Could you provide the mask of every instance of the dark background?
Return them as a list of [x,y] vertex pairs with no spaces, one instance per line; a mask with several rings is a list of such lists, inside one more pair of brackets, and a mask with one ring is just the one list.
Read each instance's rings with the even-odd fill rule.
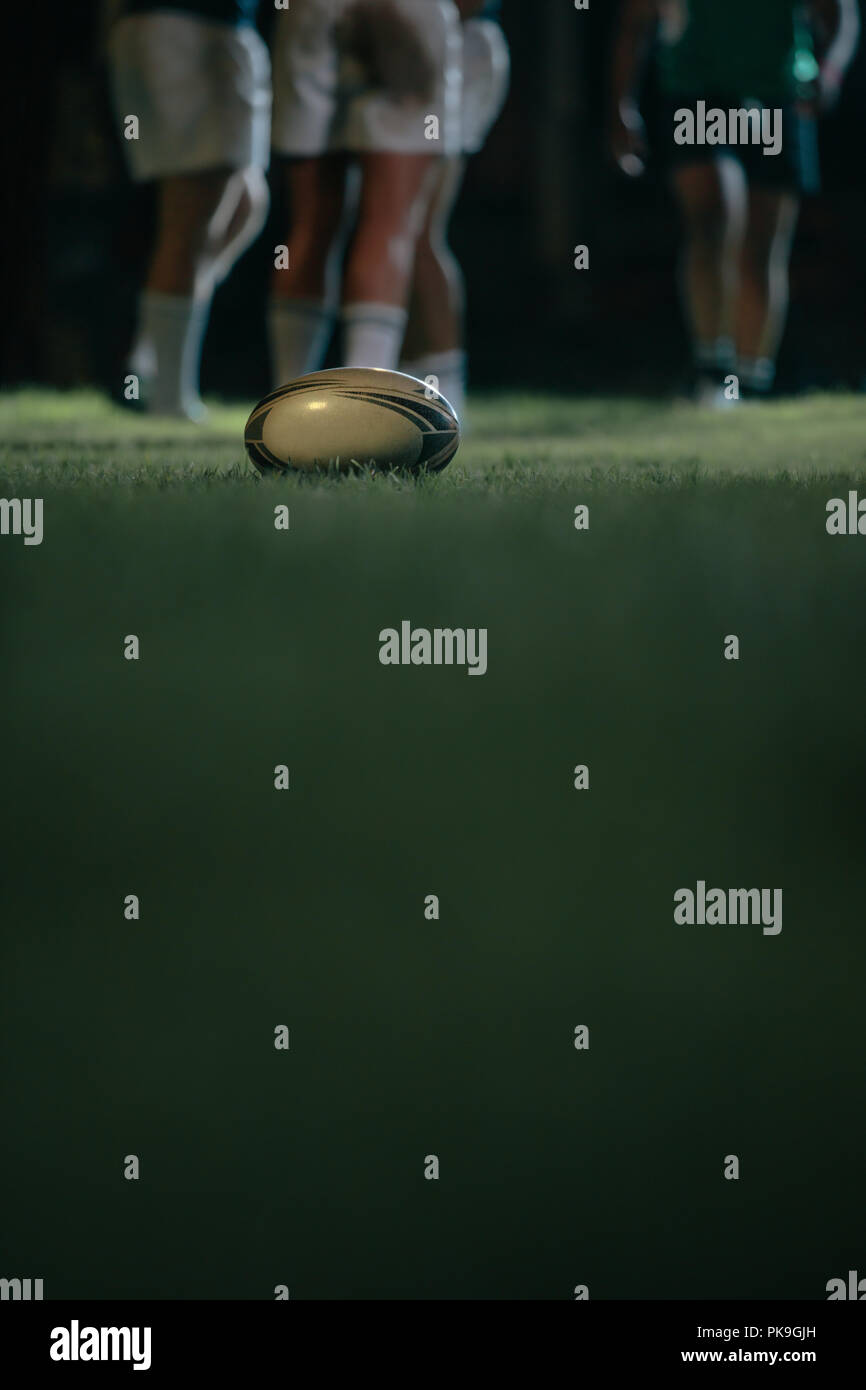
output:
[[[4,673],[0,1013],[0,1188],[7,1197],[0,1237],[0,1276],[44,1277],[46,1298],[268,1298],[285,1282],[294,1298],[569,1298],[580,1281],[595,1299],[825,1299],[827,1280],[863,1268],[863,949],[865,557],[862,538],[828,539],[824,504],[854,482],[825,475],[840,454],[830,431],[820,459],[792,458],[795,479],[695,487],[699,461],[675,456],[678,486],[660,486],[651,418],[630,487],[604,466],[530,488],[534,442],[496,423],[515,480],[500,489],[357,487],[291,490],[292,532],[275,534],[271,510],[289,481],[204,476],[214,441],[59,438],[18,435],[48,516],[50,544],[0,546],[0,648]],[[517,1],[504,12],[515,56],[515,94],[488,150],[473,169],[455,235],[471,275],[473,359],[480,384],[661,388],[676,379],[685,346],[673,295],[674,215],[661,184],[619,185],[603,164],[599,120],[608,14],[575,14],[567,0]],[[149,232],[149,196],[126,183],[83,4],[29,17],[40,41],[7,43],[16,81],[6,84],[6,372],[15,379],[110,384],[121,363]],[[808,210],[797,249],[787,380],[849,380],[862,368],[862,87],[850,86],[847,109],[825,127],[826,195]],[[264,242],[220,295],[205,364],[205,387],[254,398],[264,382]],[[406,616],[423,625],[489,627],[489,675],[381,668],[376,633]],[[784,931],[676,926],[672,893],[697,881],[784,888]],[[535,404],[550,439],[582,427],[581,410]],[[143,462],[117,487],[102,470],[127,445]],[[119,655],[124,633],[141,634],[143,657],[134,667]],[[721,634],[741,633],[743,661],[722,662]],[[572,271],[575,242],[593,247],[592,274]],[[591,502],[592,529],[577,535],[571,505]],[[576,762],[591,764],[591,793],[571,789]],[[291,766],[291,795],[273,791],[272,768]],[[291,1052],[273,1051],[273,1026],[290,1026]],[[141,896],[140,922],[120,916],[128,892]],[[440,895],[441,921],[425,923],[423,897]],[[123,1158],[141,1157],[141,1181],[123,1181]],[[422,1178],[427,1153],[443,1162],[438,1184]],[[723,1179],[727,1153],[741,1156],[741,1181]],[[573,1050],[573,1029],[590,1026],[590,1051]],[[217,446],[238,460],[239,436]]]
[[[512,95],[486,150],[473,162],[452,238],[469,276],[472,376],[476,386],[550,386],[572,390],[666,390],[676,381],[685,359],[686,343],[675,291],[676,212],[659,174],[635,186],[621,179],[607,164],[603,136],[608,57],[617,4],[612,0],[579,14],[565,3],[506,0],[503,21],[513,49]],[[35,6],[8,45],[5,89],[7,141],[2,376],[6,382],[44,382],[59,386],[117,384],[132,330],[136,289],[142,277],[152,229],[153,190],[130,185],[112,120],[99,41],[99,4],[84,0],[45,15]],[[793,263],[793,307],[779,371],[782,388],[859,384],[866,366],[864,245],[866,241],[866,174],[861,143],[866,122],[866,61],[862,47],[839,109],[822,124],[823,193],[805,205]],[[218,294],[204,357],[204,390],[246,399],[268,388],[262,308],[270,262],[266,248],[285,238],[278,207],[266,232]],[[591,273],[574,271],[572,248],[579,242],[591,247]],[[646,113],[652,123],[655,96],[649,84]]]

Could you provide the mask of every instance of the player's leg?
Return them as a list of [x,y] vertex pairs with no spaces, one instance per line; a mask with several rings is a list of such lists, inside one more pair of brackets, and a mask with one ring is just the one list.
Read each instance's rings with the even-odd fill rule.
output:
[[340,262],[349,205],[350,172],[347,154],[335,145],[334,127],[341,106],[339,65],[336,39],[337,25],[347,0],[307,0],[277,13],[272,40],[274,91],[272,143],[277,162],[279,186],[288,221],[286,240],[288,264],[273,270],[268,315],[273,385],[277,386],[321,367],[338,314]]
[[344,336],[343,355],[345,365],[396,368],[407,322],[407,307],[417,244],[426,219],[439,161],[432,155],[368,150],[359,156],[361,176],[357,221],[345,264],[342,295]]
[[237,209],[240,195],[234,170],[224,168],[168,176],[157,181],[157,232],[146,281],[147,290],[169,295],[192,295],[207,283],[212,267],[212,263]]
[[282,180],[290,211],[287,246],[289,254],[289,275],[276,270],[272,280],[272,294],[287,300],[297,296],[320,299],[333,293],[339,269],[334,263],[334,249],[343,219],[346,201],[347,157],[338,152],[315,158],[283,161]]
[[157,182],[157,236],[144,288],[140,297],[136,341],[130,356],[130,367],[141,379],[146,407],[154,413],[183,415],[191,419],[201,419],[204,413],[198,393],[198,371],[214,285],[212,257],[207,253],[213,230],[231,212],[233,172],[229,169],[219,169],[169,176]]
[[[274,44],[274,150],[289,159],[289,191],[294,208],[289,271],[274,284],[270,316],[278,380],[313,369],[330,333],[332,270],[343,224],[346,159],[351,158],[361,173],[354,233],[345,263],[342,289],[344,361],[352,365],[395,367],[405,327],[408,294],[416,243],[426,216],[435,157],[452,149],[459,117],[459,18],[450,0],[396,0],[398,12],[386,16],[374,7],[359,8],[350,27],[334,23],[349,11],[345,0],[311,0],[278,16]],[[394,79],[392,41],[400,34],[409,54],[418,40],[433,78],[432,100],[394,94],[388,84]],[[441,129],[441,139],[429,139],[431,114]],[[387,36],[377,27],[387,19]]]
[[748,217],[740,260],[740,283],[736,319],[736,338],[741,394],[766,395],[774,384],[777,357],[786,322],[789,297],[789,267],[801,199],[820,191],[821,178],[816,115],[806,103],[790,103],[783,108],[783,136],[781,153],[770,159],[754,147],[742,153],[749,180]]
[[415,257],[443,160],[459,155],[462,147],[461,108],[463,43],[459,15],[453,0],[394,0],[378,14],[375,5],[358,11],[355,31],[340,38],[338,59],[347,94],[334,138],[353,155],[361,172],[356,226],[345,263],[342,296],[343,326],[343,360],[347,365],[396,368],[404,336]]
[[250,166],[245,169],[233,171],[227,195],[210,225],[205,252],[205,257],[215,286],[226,279],[242,255],[257,239],[264,227],[268,215],[270,200],[267,176],[261,166]]
[[435,173],[429,211],[416,245],[413,279],[408,306],[409,317],[400,360],[400,369],[423,380],[435,377],[434,386],[450,401],[460,417],[463,410],[465,387],[464,319],[465,291],[463,272],[448,242],[448,226],[462,183],[466,163],[461,156],[441,161]]
[[281,185],[290,216],[287,240],[288,264],[273,270],[268,320],[274,382],[277,386],[320,367],[334,327],[339,300],[340,260],[347,202],[347,158],[342,152],[315,157],[280,160]]
[[789,298],[789,264],[799,209],[799,200],[795,193],[753,185],[750,189],[748,218],[740,256],[740,272],[736,316],[736,343],[741,391],[764,396],[774,384],[776,360],[786,321]]
[[510,57],[507,43],[499,25],[490,19],[470,20],[463,27],[462,155],[443,160],[436,179],[429,213],[416,248],[415,269],[409,307],[409,316],[400,368],[422,379],[434,378],[439,389],[462,417],[466,387],[466,359],[464,329],[465,291],[463,272],[448,242],[448,227],[462,184],[467,158],[481,151],[504,103],[510,79]]
[[702,389],[717,389],[727,371],[733,370],[733,308],[736,290],[738,254],[745,226],[747,191],[744,172],[737,162],[726,157],[681,165],[674,170],[673,181],[683,227],[681,281],[692,343],[694,368]]
[[113,30],[110,46],[115,103],[121,120],[135,112],[140,126],[138,139],[126,144],[133,177],[157,182],[158,230],[146,284],[139,301],[138,331],[129,366],[141,379],[143,401],[151,411],[197,419],[204,414],[198,390],[200,356],[214,289],[263,224],[267,194],[263,171],[267,162],[270,103],[269,60],[265,45],[253,28],[155,9],[151,12],[126,17]]
[[227,168],[170,176],[157,182],[157,236],[139,309],[139,333],[130,364],[145,381],[148,408],[155,413],[182,414],[194,419],[204,417],[198,394],[198,369],[213,293],[262,229],[268,208],[267,182],[262,168],[252,167],[241,170]]

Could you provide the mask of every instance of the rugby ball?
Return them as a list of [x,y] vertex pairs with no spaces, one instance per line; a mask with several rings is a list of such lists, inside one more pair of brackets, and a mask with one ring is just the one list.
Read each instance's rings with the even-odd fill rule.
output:
[[380,369],[338,368],[300,377],[264,397],[252,411],[245,428],[245,445],[252,463],[263,473],[289,471],[334,471],[344,473],[367,468],[373,471],[439,472],[451,461],[460,443],[460,427],[455,412],[446,399],[424,382],[403,373]]

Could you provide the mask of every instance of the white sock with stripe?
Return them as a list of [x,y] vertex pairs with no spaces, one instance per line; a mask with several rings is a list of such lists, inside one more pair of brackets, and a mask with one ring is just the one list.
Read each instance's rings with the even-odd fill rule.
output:
[[343,344],[342,361],[345,366],[396,369],[408,317],[407,310],[397,305],[361,302],[344,306],[343,314]]
[[322,301],[271,297],[268,308],[268,326],[273,384],[276,388],[300,376],[319,370],[325,357],[335,321],[335,311]]
[[138,338],[132,357],[132,364],[140,364],[146,408],[152,413],[200,419],[206,414],[199,393],[199,380],[202,349],[211,306],[211,297],[180,296],[145,290],[140,297]]

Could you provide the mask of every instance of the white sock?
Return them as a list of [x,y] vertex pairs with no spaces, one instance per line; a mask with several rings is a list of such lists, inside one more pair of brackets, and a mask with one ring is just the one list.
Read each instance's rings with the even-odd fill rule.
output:
[[759,358],[740,358],[738,366],[738,372],[740,383],[753,391],[764,393],[769,393],[774,385],[776,367],[774,360],[764,357]]
[[408,316],[406,309],[395,305],[376,303],[356,303],[343,307],[343,365],[396,370]]
[[733,371],[736,358],[733,340],[729,337],[722,336],[714,340],[696,342],[694,349],[694,358],[695,364],[699,371],[710,372],[724,372]]
[[401,361],[398,369],[425,382],[431,377],[435,378],[432,384],[448,401],[453,407],[459,420],[462,417],[465,405],[467,362],[466,353],[461,349],[456,348],[437,353],[430,353],[409,361]]
[[268,308],[268,326],[273,380],[275,388],[320,368],[328,347],[335,320],[335,311],[323,302],[310,299],[291,299],[271,297]]
[[136,364],[145,386],[144,403],[151,413],[201,419],[205,412],[199,393],[199,379],[202,348],[211,306],[211,297],[180,296],[145,290],[140,297],[138,335],[131,362]]

